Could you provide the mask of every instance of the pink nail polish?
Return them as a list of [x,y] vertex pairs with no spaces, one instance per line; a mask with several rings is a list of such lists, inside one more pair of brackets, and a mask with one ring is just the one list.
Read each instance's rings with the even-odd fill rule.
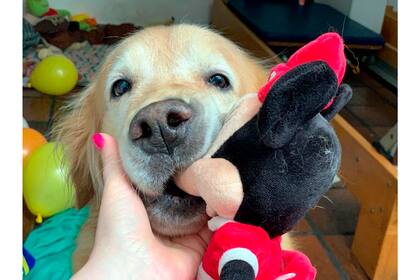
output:
[[100,133],[96,133],[92,136],[92,140],[95,146],[98,150],[101,150],[104,146],[105,142],[103,137]]

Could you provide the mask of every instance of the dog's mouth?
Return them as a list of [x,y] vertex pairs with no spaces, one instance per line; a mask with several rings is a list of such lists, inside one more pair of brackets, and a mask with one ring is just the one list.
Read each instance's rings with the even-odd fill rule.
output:
[[166,195],[182,198],[193,199],[197,198],[203,200],[199,197],[198,197],[190,195],[178,187],[175,183],[172,178],[171,179],[170,178],[166,184],[165,183],[166,186],[163,192],[165,196]]
[[172,179],[169,179],[166,183],[164,189],[161,194],[155,197],[143,197],[143,200],[146,207],[153,230],[159,234],[167,236],[176,236],[196,233],[205,225],[208,219],[206,212],[206,205],[204,201],[201,197],[193,196],[185,192],[178,187]]

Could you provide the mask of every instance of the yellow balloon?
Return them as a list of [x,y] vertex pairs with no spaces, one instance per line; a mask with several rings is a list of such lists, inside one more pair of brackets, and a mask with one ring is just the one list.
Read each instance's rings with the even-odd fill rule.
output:
[[61,211],[75,206],[75,198],[74,187],[68,176],[68,166],[63,159],[63,145],[54,142],[50,142],[40,147],[31,153],[23,169],[23,191],[24,199],[28,208],[36,217],[36,222],[41,223],[43,218],[51,216]]
[[75,86],[77,82],[78,78],[78,74],[77,69],[73,62],[69,59],[62,55],[54,55],[46,58],[39,62],[34,69],[31,74],[29,84],[32,88],[33,87],[40,92],[51,95],[62,95],[67,93],[71,91]]

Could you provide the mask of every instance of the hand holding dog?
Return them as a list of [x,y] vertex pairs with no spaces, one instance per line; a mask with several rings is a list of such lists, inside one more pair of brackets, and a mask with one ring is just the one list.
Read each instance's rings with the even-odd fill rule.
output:
[[157,279],[191,279],[195,278],[200,261],[210,239],[211,233],[206,226],[198,234],[175,238],[166,238],[155,235],[152,231],[145,207],[123,170],[116,142],[110,135],[96,133],[93,138],[94,143],[101,155],[103,163],[103,171],[104,185],[95,240],[95,244],[89,260],[83,268],[74,275],[73,279],[127,279],[132,278]]

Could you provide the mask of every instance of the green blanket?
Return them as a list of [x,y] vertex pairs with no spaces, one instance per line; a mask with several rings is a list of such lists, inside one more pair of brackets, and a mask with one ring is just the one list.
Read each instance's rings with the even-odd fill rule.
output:
[[28,274],[22,278],[27,279],[35,280],[39,279],[43,280],[47,279],[52,280],[56,279],[58,280],[69,279],[72,274],[72,266],[71,257],[76,245],[76,239],[79,233],[81,227],[85,222],[89,214],[90,207],[85,207],[79,210],[73,209],[69,209],[53,216],[47,219],[37,228],[32,231],[24,243],[24,246],[35,259],[35,265]]

